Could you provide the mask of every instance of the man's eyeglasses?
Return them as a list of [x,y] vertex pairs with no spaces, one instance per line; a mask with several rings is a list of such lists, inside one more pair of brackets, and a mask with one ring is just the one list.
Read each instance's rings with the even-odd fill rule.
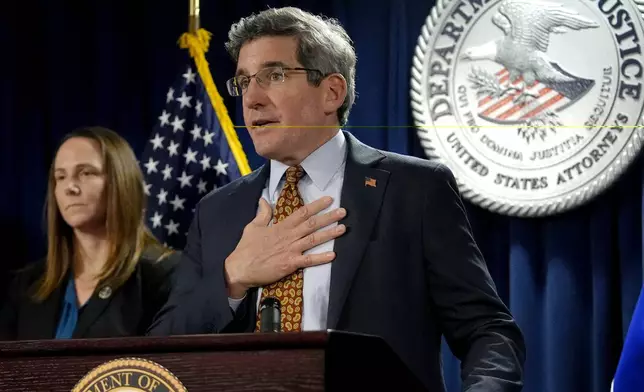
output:
[[251,79],[255,78],[258,84],[263,87],[268,87],[271,85],[284,82],[285,78],[287,72],[298,71],[314,72],[321,76],[323,75],[319,70],[304,68],[272,67],[266,67],[255,74],[250,76],[244,75],[240,75],[229,79],[226,83],[227,90],[231,96],[241,96],[247,89],[250,83]]

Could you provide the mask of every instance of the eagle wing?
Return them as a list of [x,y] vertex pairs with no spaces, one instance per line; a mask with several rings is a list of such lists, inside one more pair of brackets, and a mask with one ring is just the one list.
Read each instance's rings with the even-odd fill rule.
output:
[[531,48],[537,51],[546,52],[549,44],[550,33],[562,33],[568,31],[565,29],[578,30],[599,27],[599,24],[587,18],[572,10],[567,9],[560,4],[531,0],[506,0],[500,6],[498,12],[510,21],[511,27],[509,37],[514,43],[527,48]]
[[512,25],[510,21],[503,13],[500,12],[495,14],[492,18],[492,22],[503,31],[506,36],[507,36],[511,33]]

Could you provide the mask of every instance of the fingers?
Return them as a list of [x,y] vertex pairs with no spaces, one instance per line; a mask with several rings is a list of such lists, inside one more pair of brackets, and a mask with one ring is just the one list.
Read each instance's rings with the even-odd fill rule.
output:
[[316,246],[334,239],[340,236],[346,232],[346,228],[343,224],[338,225],[338,226],[320,231],[312,233],[300,239],[293,243],[293,249],[298,252],[302,253]]
[[331,197],[325,196],[314,201],[308,204],[305,204],[292,214],[281,222],[282,227],[291,228],[298,226],[298,225],[327,208],[331,205],[333,200]]
[[266,226],[269,224],[272,217],[272,210],[270,204],[262,197],[260,197],[259,202],[259,206],[258,211],[256,216],[251,223],[261,226]]
[[338,222],[346,216],[346,210],[342,207],[318,216],[311,216],[292,230],[293,239],[296,240],[306,236],[333,223]]
[[305,268],[328,263],[334,260],[336,256],[334,252],[323,252],[325,253],[315,254],[300,255],[293,258],[292,261],[295,267],[294,270],[301,268]]

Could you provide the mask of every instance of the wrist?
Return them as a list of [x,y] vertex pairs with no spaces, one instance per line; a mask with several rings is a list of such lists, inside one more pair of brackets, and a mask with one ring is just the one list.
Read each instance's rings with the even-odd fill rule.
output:
[[237,300],[245,298],[244,297],[248,289],[244,286],[240,284],[229,284],[228,287],[228,294],[229,298]]
[[228,260],[226,260],[225,265],[225,275],[228,297],[234,299],[242,299],[246,294],[248,287],[241,283],[239,279],[235,273],[233,269],[229,268]]

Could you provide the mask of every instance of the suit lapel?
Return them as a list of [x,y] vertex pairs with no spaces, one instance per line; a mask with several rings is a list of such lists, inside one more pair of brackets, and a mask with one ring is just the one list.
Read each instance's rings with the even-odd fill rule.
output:
[[29,301],[25,309],[24,319],[29,321],[24,325],[20,335],[29,336],[29,339],[54,339],[59,315],[62,302],[62,295],[65,285],[62,285],[62,289],[59,285],[43,302],[37,303]]
[[[231,189],[227,196],[233,203],[227,210],[223,211],[225,219],[227,231],[235,233],[241,233],[243,229],[257,214],[258,202],[270,173],[270,165],[268,162],[260,169],[244,177],[244,181],[238,186]],[[236,245],[239,239],[228,236],[233,249]]]
[[85,304],[82,310],[79,310],[80,313],[77,322],[76,327],[73,334],[73,338],[81,338],[85,337],[89,329],[106,310],[108,306],[111,302],[117,291],[108,286],[101,289],[96,290]]
[[336,254],[336,258],[332,263],[329,306],[327,324],[327,328],[335,329],[349,291],[351,283],[362,259],[379,213],[389,178],[389,172],[372,167],[385,157],[382,153],[361,143],[351,135],[345,132],[347,140],[347,157],[344,180],[341,195],[341,206],[347,210],[347,216],[342,223],[346,225],[347,233],[334,241],[334,250]]
[[[227,197],[234,201],[232,208],[225,211],[226,215],[225,222],[228,222],[225,230],[229,233],[235,233],[235,235],[225,235],[219,237],[225,238],[227,242],[225,247],[226,253],[223,257],[229,255],[235,248],[240,238],[244,228],[248,223],[254,219],[257,213],[258,203],[270,174],[270,161],[257,170],[245,177],[243,183],[231,190]],[[243,308],[248,314],[239,315],[245,320],[250,320],[246,330],[252,331],[254,327],[256,315],[257,289],[251,289],[247,298],[248,303]]]

